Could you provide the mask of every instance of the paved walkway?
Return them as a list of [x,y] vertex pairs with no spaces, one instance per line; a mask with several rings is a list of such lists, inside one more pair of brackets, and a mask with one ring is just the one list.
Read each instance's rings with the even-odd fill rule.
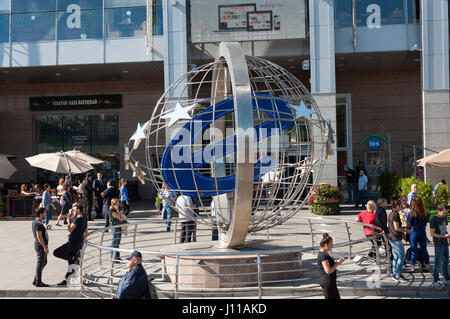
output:
[[[79,297],[79,290],[69,287],[59,287],[55,285],[63,279],[67,266],[65,261],[56,258],[52,255],[52,251],[67,241],[67,227],[54,227],[49,232],[50,241],[49,246],[50,252],[47,265],[43,273],[43,281],[53,286],[48,288],[37,288],[32,286],[36,257],[33,247],[34,240],[31,230],[31,222],[33,218],[19,218],[11,219],[1,218],[0,223],[0,240],[2,247],[0,251],[0,297],[15,298],[68,298]],[[448,288],[439,291],[431,287],[432,279],[431,273],[423,273],[419,267],[413,275],[405,275],[410,281],[406,283],[395,283],[387,274],[382,274],[382,281],[379,288],[370,288],[367,284],[368,273],[359,276],[348,276],[344,278],[340,278],[338,283],[341,294],[345,299],[362,298],[374,298],[378,299],[391,298],[448,298],[450,292]],[[290,286],[283,294],[284,298],[323,298],[320,288],[315,281],[315,275],[311,275],[311,283]],[[131,222],[148,220],[148,218],[159,218],[156,212],[146,207],[152,207],[152,203],[148,201],[133,202],[130,218]],[[353,221],[359,212],[350,207],[344,205],[342,214],[334,217]],[[104,220],[99,219],[88,223],[90,231],[103,228]],[[314,263],[314,255],[305,254],[304,263]],[[341,271],[352,271],[353,263],[346,264],[344,263]],[[264,298],[281,298],[274,295],[267,288]],[[431,245],[428,249],[431,259],[431,265],[434,261],[434,249]],[[313,216],[309,211],[301,211],[302,216]],[[360,231],[362,237],[362,229],[351,230],[356,233]],[[55,225],[55,219],[51,223]],[[275,228],[271,232],[276,233]]]

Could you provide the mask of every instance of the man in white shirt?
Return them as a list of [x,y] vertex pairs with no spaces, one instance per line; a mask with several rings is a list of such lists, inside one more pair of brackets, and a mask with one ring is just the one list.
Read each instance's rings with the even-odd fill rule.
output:
[[195,234],[195,216],[194,212],[195,206],[192,200],[192,198],[186,195],[179,195],[176,201],[176,208],[180,215],[180,217],[183,216],[185,220],[181,221],[181,231],[180,242],[182,243],[187,242],[191,242],[191,239],[196,237]]
[[355,208],[358,208],[360,203],[361,204],[363,208],[364,207],[366,200],[366,193],[368,189],[368,179],[366,175],[364,170],[360,170],[360,175],[358,181],[358,191],[357,198],[355,206]]

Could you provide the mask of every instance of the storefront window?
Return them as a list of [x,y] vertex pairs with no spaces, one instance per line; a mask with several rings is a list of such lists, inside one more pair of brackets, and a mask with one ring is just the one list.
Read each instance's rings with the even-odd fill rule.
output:
[[7,14],[0,14],[0,43],[10,42],[9,41],[9,15]]
[[119,138],[119,114],[100,114],[98,115],[92,115],[91,117],[92,123],[96,123],[92,127],[92,153],[114,153],[118,152]]
[[[337,147],[340,148],[346,148],[347,146],[347,105],[344,99],[338,99],[338,102],[336,106],[336,127],[337,143]],[[342,101],[343,100],[343,102],[339,102]]]
[[55,12],[41,12],[38,13],[12,14],[12,42],[22,42],[45,41],[55,41]]
[[65,151],[75,149],[77,149],[83,152],[90,153],[91,151],[91,116],[87,115],[62,115],[63,127],[62,131],[63,133],[63,148]]
[[102,31],[102,10],[87,10],[76,8],[68,12],[58,12],[58,40],[81,39],[99,39],[103,38]]
[[55,11],[56,9],[56,1],[54,0],[16,0],[12,1],[12,12],[15,13],[39,12],[46,11]]
[[[76,149],[104,160],[104,163],[94,167],[102,171],[105,179],[116,179],[120,168],[119,149],[119,114],[85,114],[73,115],[43,115],[35,116],[34,120],[35,130],[35,148],[37,154],[49,152],[56,152],[62,150],[66,151]],[[58,174],[45,170],[37,169],[37,174],[36,179],[38,183],[55,182],[62,176]]]
[[40,154],[41,153],[55,152],[61,150],[63,146],[62,143],[62,125],[61,116],[55,116],[40,116],[36,117],[34,122],[35,128],[35,145],[36,153]]
[[129,8],[123,8],[105,9],[105,23],[106,37],[109,38],[134,37],[141,36],[145,36],[146,22],[146,7],[131,7]]

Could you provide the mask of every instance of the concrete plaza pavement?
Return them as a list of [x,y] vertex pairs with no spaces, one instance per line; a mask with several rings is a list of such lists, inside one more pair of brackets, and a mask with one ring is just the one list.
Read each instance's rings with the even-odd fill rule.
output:
[[[36,263],[36,256],[33,246],[34,240],[31,229],[32,218],[0,218],[0,241],[1,245],[0,254],[0,298],[81,298],[79,288],[69,287],[59,287],[55,285],[63,279],[67,266],[66,262],[53,256],[53,250],[66,242],[68,232],[65,226],[59,227],[55,226],[56,219],[52,220],[53,229],[49,231],[49,250],[48,263],[43,272],[43,282],[52,286],[47,288],[37,288],[32,285]],[[441,291],[431,287],[432,279],[432,273],[423,273],[419,267],[413,275],[404,275],[410,280],[406,283],[397,283],[384,273],[382,277],[381,287],[377,289],[368,288],[362,280],[358,285],[356,280],[349,278],[338,281],[339,289],[344,299],[388,299],[411,298],[449,298],[450,290],[447,286]],[[143,221],[149,218],[160,218],[156,211],[152,209],[153,203],[149,201],[140,201],[131,204],[130,222]],[[323,298],[321,288],[315,283],[300,287],[296,286],[288,288],[288,295],[280,298]],[[331,216],[353,221],[359,211],[348,205],[343,205],[343,210],[340,216]],[[96,219],[89,223],[89,231],[104,228],[104,219]],[[434,262],[434,249],[431,244],[428,248],[431,260],[431,270]],[[308,210],[299,212],[304,216],[313,216]],[[268,295],[263,298],[279,298],[281,297]]]

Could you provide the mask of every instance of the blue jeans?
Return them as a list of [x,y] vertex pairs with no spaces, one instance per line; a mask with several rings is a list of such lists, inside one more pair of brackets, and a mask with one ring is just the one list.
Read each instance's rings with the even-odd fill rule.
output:
[[358,191],[357,196],[356,202],[355,205],[357,206],[361,205],[360,204],[364,206],[366,203],[366,190],[361,190],[363,191]]
[[436,246],[435,244],[435,262],[433,274],[434,280],[435,282],[439,281],[439,272],[442,267],[442,273],[444,277],[445,280],[450,280],[450,277],[448,271],[449,250],[448,245]]
[[411,266],[415,266],[416,261],[418,253],[417,250],[418,245],[420,245],[422,254],[424,261],[425,264],[429,264],[429,256],[427,250],[427,240],[426,233],[420,233],[414,232],[410,234],[411,256]]
[[394,241],[390,239],[388,239],[390,244],[392,248],[393,258],[392,267],[393,274],[398,277],[402,275],[402,268],[405,257],[405,252],[404,247],[401,240],[399,241]]
[[169,220],[166,223],[167,228],[169,231],[171,226],[172,212],[172,208],[169,206],[163,206],[162,214],[162,218],[165,220]]
[[[122,231],[121,227],[117,227],[119,228],[113,228],[111,229],[112,235],[113,240],[112,241],[111,247],[115,248],[119,248],[120,243],[121,241]],[[111,260],[120,258],[120,253],[116,251],[111,251]]]
[[347,198],[348,203],[353,203],[353,200],[354,202],[356,195],[355,197],[355,192],[354,183],[352,182],[348,182],[347,184],[348,200]]
[[46,218],[44,220],[44,224],[47,225],[48,225],[48,224],[51,219],[53,211],[53,207],[51,206],[49,206],[49,209],[47,211]]

